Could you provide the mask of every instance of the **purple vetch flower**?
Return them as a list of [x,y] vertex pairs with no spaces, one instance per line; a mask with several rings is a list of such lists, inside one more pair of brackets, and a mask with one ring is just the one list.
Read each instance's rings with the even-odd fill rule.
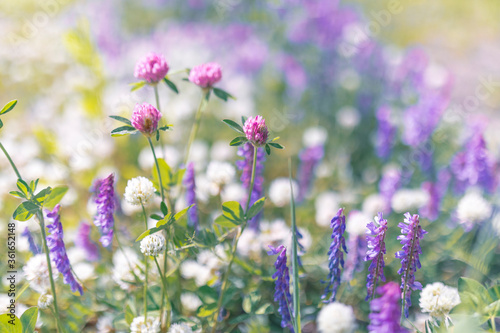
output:
[[386,203],[386,211],[390,212],[391,208],[391,201],[394,194],[401,186],[401,170],[394,168],[389,168],[385,170],[379,183],[379,190],[380,194],[383,198]]
[[34,255],[41,253],[33,237],[33,236],[27,226],[22,233],[21,236],[26,237],[28,241],[30,250],[33,254]]
[[50,256],[59,271],[63,276],[63,281],[71,287],[72,292],[78,291],[83,296],[83,288],[76,280],[72,273],[70,263],[66,251],[65,244],[63,238],[63,228],[60,219],[59,211],[60,209],[60,205],[56,205],[52,211],[44,210],[45,219],[50,223],[47,227],[49,234],[46,239],[48,247],[50,251]]
[[92,261],[96,261],[100,259],[99,249],[96,243],[93,242],[90,237],[91,229],[91,225],[83,221],[80,225],[74,242],[76,246],[82,248],[85,252],[87,256],[87,260]]
[[156,133],[158,126],[159,121],[162,116],[160,112],[152,105],[148,103],[144,103],[142,104],[136,104],[131,119],[132,126],[142,133],[144,135],[148,137],[152,136]]
[[97,212],[94,218],[94,225],[99,228],[101,234],[100,241],[103,246],[107,247],[112,244],[114,223],[115,199],[114,182],[114,173],[105,178],[96,180],[94,187],[94,201],[97,207]]
[[[252,170],[254,149],[257,149],[257,155],[254,184],[253,190],[251,196],[250,205],[262,197],[264,188],[263,189],[264,181],[263,175],[264,169],[265,153],[262,148],[256,148],[250,143],[246,143],[239,147],[237,154],[244,158],[236,162],[237,168],[242,171],[240,179],[243,184],[243,188],[247,191],[249,190]],[[252,218],[249,222],[249,226],[254,229],[258,229],[258,223],[262,214],[261,212],[258,215]],[[246,205],[247,196],[245,196],[242,205]]]
[[367,296],[365,300],[370,299],[374,295],[376,284],[379,280],[385,282],[385,276],[383,270],[385,266],[384,257],[386,250],[385,240],[387,229],[387,220],[383,218],[383,214],[379,212],[372,222],[368,223],[367,228],[367,245],[368,249],[366,253],[365,261],[371,261],[368,271],[367,282]]
[[362,264],[365,256],[366,250],[366,239],[364,236],[353,234],[349,234],[348,245],[350,255],[347,255],[345,263],[345,266],[342,278],[345,281],[351,281],[355,273],[362,270],[363,266]]
[[388,282],[387,284],[378,287],[376,291],[381,297],[374,299],[370,302],[370,308],[371,312],[369,315],[370,324],[368,326],[369,333],[385,333],[389,332],[394,333],[407,333],[408,331],[400,326],[401,310],[398,302],[401,300],[401,296],[398,284],[395,282]]
[[300,163],[298,173],[298,178],[299,190],[297,198],[297,202],[303,201],[307,195],[310,189],[314,177],[314,173],[317,166],[324,156],[324,148],[322,144],[317,146],[309,147],[302,150],[299,155]]
[[401,276],[401,293],[403,296],[405,318],[408,318],[409,314],[409,308],[411,305],[411,294],[413,290],[422,290],[421,282],[415,281],[415,273],[417,269],[421,267],[419,256],[422,252],[420,245],[420,241],[427,232],[420,227],[419,215],[411,215],[409,212],[405,214],[404,222],[399,223],[398,225],[401,229],[402,234],[397,238],[403,246],[401,251],[396,252],[395,257],[401,260],[402,267],[397,271]]
[[[327,303],[334,301],[336,296],[337,289],[340,284],[341,276],[341,270],[344,266],[344,253],[347,253],[345,242],[344,234],[346,226],[345,217],[343,208],[340,208],[331,221],[332,235],[331,234],[332,242],[328,251],[329,267],[327,286],[321,298]],[[329,293],[331,297],[328,297]]]
[[380,158],[387,159],[390,155],[394,142],[396,131],[396,127],[391,120],[391,109],[387,106],[382,106],[376,111],[376,116],[378,123],[377,133],[376,138],[376,148],[377,154]]
[[189,81],[197,85],[202,88],[207,88],[212,86],[216,83],[222,79],[222,73],[221,66],[214,62],[203,64],[194,67],[190,70],[189,75]]
[[437,182],[424,182],[422,185],[422,189],[428,193],[430,199],[426,205],[419,210],[419,214],[424,217],[434,222],[439,216],[442,201],[447,191],[450,178],[450,174],[447,169],[443,169],[438,172]]
[[293,313],[293,308],[292,297],[290,293],[290,282],[289,269],[287,266],[287,260],[286,249],[282,244],[276,248],[269,246],[270,250],[267,255],[278,255],[275,264],[276,271],[271,278],[276,279],[274,301],[278,303],[278,311],[282,317],[281,326],[283,328],[287,327],[294,333],[291,317]]
[[458,192],[462,193],[470,186],[480,186],[491,193],[496,189],[497,181],[495,174],[496,168],[494,159],[488,150],[482,134],[476,132],[466,144],[464,150],[458,153],[453,159],[451,163],[451,170],[455,178],[455,186]]
[[145,80],[149,83],[157,83],[163,79],[168,74],[169,67],[163,55],[155,53],[149,53],[138,61],[136,64],[134,72],[134,76],[139,79]]
[[190,162],[187,166],[185,175],[183,183],[186,188],[186,201],[187,205],[194,205],[188,212],[188,218],[189,216],[188,222],[190,226],[194,226],[196,228],[198,224],[198,212],[196,204],[196,187],[195,176],[194,163]]
[[259,147],[265,145],[267,141],[269,133],[266,125],[265,120],[262,116],[258,115],[254,117],[249,117],[245,122],[243,129],[247,139],[255,146]]

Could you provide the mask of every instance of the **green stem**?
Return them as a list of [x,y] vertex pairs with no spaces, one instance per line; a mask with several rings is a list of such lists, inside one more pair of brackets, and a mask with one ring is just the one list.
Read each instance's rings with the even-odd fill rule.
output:
[[9,161],[18,178],[18,179],[22,179],[22,178],[18,170],[10,156],[2,144],[0,142],[0,149],[2,150]]
[[215,314],[213,319],[214,323],[212,328],[211,333],[215,333],[216,331],[218,318],[222,305],[223,297],[227,287],[228,283],[228,279],[233,262],[236,255],[236,251],[239,240],[248,222],[247,214],[249,207],[254,185],[257,154],[258,148],[254,146],[254,151],[253,158],[251,179],[250,184],[248,197],[246,205],[245,214],[245,220],[243,224],[239,227],[236,235],[233,241],[230,258],[227,269],[225,273],[222,281],[220,293]]
[[[147,321],[147,306],[148,278],[148,257],[149,256],[145,255],[145,274],[144,295],[144,323],[148,322]],[[141,199],[141,205],[144,217],[145,229],[146,230],[148,230],[147,217],[147,215],[143,204]]]
[[186,166],[189,159],[189,155],[192,144],[194,142],[199,126],[201,118],[201,116],[204,110],[208,104],[208,102],[210,94],[210,90],[203,90],[203,94],[196,113],[194,122],[190,134],[188,141],[185,155],[184,160],[184,166]]
[[[158,162],[153,144],[151,140],[152,139],[148,137],[148,141],[150,145],[154,157],[156,168],[158,173],[159,183],[161,191],[161,195],[162,201],[165,201],[164,191],[161,174]],[[171,209],[171,207],[168,208]]]
[[46,257],[47,262],[50,281],[51,289],[53,296],[53,302],[55,314],[57,331],[60,332],[61,330],[60,317],[58,308],[56,290],[54,281],[53,277],[51,261],[48,247],[46,237],[45,224],[43,214],[41,210],[37,210],[36,217],[38,218],[41,230],[42,236],[42,241],[44,250]]
[[[403,324],[405,317],[404,311],[406,294],[407,289],[407,285],[411,263],[413,255],[414,249],[415,239],[412,239],[412,243],[410,249],[410,254],[404,282],[403,288],[402,307],[402,311],[401,315],[402,315],[401,321],[401,325],[403,325]],[[414,235],[416,235],[417,230],[414,230]]]
[[492,330],[493,332],[497,332],[496,328],[495,317],[494,315],[490,318],[491,322]]
[[[163,321],[163,315],[165,302],[166,304],[166,308],[167,316],[166,323],[162,323],[162,330],[163,330],[169,327],[170,321],[170,304],[168,298],[167,287],[166,278],[163,271],[162,271],[160,266],[156,257],[154,257],[154,259],[162,281],[162,295],[163,293],[162,301],[160,309],[160,313],[162,321]],[[166,251],[165,253],[165,257],[167,255]]]
[[293,299],[294,319],[295,333],[301,333],[300,309],[299,288],[299,265],[298,261],[297,240],[297,230],[295,210],[295,205],[293,193],[292,181],[292,177],[291,158],[289,160],[289,177],[290,181],[291,201],[290,210],[291,208],[292,235],[292,260],[293,282]]

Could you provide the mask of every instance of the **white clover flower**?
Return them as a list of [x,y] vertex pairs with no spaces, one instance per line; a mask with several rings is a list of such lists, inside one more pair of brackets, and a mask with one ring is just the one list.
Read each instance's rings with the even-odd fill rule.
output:
[[260,254],[262,247],[262,243],[260,237],[260,232],[259,234],[254,230],[250,228],[246,228],[243,233],[242,233],[238,243],[237,248],[238,253],[244,256],[255,255]]
[[94,266],[91,264],[84,262],[80,262],[73,265],[72,264],[72,268],[80,280],[85,281],[92,279],[96,277],[95,272]]
[[38,307],[41,309],[47,309],[52,305],[53,301],[53,296],[50,294],[43,294],[39,297],[38,302]]
[[400,189],[394,194],[391,200],[391,206],[394,211],[398,213],[402,213],[416,210],[422,207],[427,204],[430,199],[429,194],[425,191],[421,189]]
[[332,302],[322,308],[317,318],[317,324],[319,333],[351,333],[355,331],[356,327],[355,318],[354,313],[352,307],[338,302]]
[[222,140],[221,140],[214,142],[211,148],[210,155],[211,160],[224,161],[230,160],[233,158],[234,154],[234,148],[230,146],[229,146],[227,142]]
[[447,286],[440,282],[435,282],[437,283],[428,284],[422,291],[420,295],[420,306],[423,312],[428,312],[433,317],[440,319],[447,317],[452,308],[459,304],[460,304],[460,297],[457,289]]
[[[42,294],[46,292],[50,289],[50,277],[46,258],[45,254],[37,254],[28,260],[23,269],[26,279],[30,284],[30,288],[37,292]],[[51,260],[51,266],[54,280],[56,280],[58,276],[57,271],[55,264]]]
[[157,318],[148,316],[147,320],[145,323],[144,316],[140,316],[135,318],[134,318],[130,326],[130,329],[131,333],[159,333],[161,328],[160,327],[160,320]]
[[278,219],[271,222],[260,222],[260,228],[261,228],[259,237],[261,241],[262,247],[265,251],[268,251],[268,245],[272,245],[277,247],[280,244],[291,235],[291,228],[287,225],[285,221],[281,219]]
[[242,186],[240,182],[240,184],[234,183],[228,184],[230,185],[225,186],[221,193],[221,198],[223,202],[230,201],[237,201],[239,202],[243,200],[247,195],[246,191],[245,190]]
[[168,332],[169,333],[193,333],[192,329],[186,324],[184,323],[175,323],[177,324],[172,324]]
[[369,216],[362,212],[358,211],[351,211],[351,213],[347,216],[346,231],[351,235],[365,235],[367,230],[366,225],[372,220]]
[[147,256],[151,256],[155,257],[164,252],[166,248],[166,241],[163,235],[158,233],[146,236],[141,242],[140,245],[140,249],[143,254]]
[[[269,197],[271,201],[274,204],[279,207],[283,207],[289,203],[290,203],[291,194],[290,191],[290,182],[288,178],[278,178],[273,181],[270,186],[269,193]],[[298,192],[298,186],[296,182],[292,179],[292,186],[295,199]]]
[[311,127],[306,129],[303,134],[303,143],[305,147],[313,147],[317,146],[324,145],[328,137],[328,133],[326,129],[322,127],[318,126],[319,127]]
[[236,173],[235,169],[232,164],[227,162],[215,161],[211,161],[208,166],[206,172],[208,180],[212,183],[213,187],[212,194],[218,194],[220,190],[223,185],[229,184],[234,177]]
[[379,194],[375,193],[368,196],[365,199],[362,206],[362,211],[369,216],[374,216],[378,214],[378,212],[381,212],[386,213],[387,211],[387,204],[385,199]]
[[141,202],[144,206],[148,205],[153,197],[156,190],[155,189],[152,182],[148,179],[140,176],[129,180],[126,187],[124,197],[127,202],[133,205],[141,205]]
[[200,299],[196,294],[192,293],[188,292],[190,293],[182,293],[180,298],[183,308],[186,309],[191,312],[196,312],[196,311],[202,304],[201,300]]
[[485,199],[476,191],[471,191],[466,194],[459,202],[457,206],[457,216],[461,224],[462,223],[474,223],[481,222],[485,220],[491,216],[492,211],[492,207],[490,203]]
[[181,274],[183,278],[188,279],[194,278],[195,283],[198,287],[204,285],[208,283],[212,277],[211,269],[193,260],[186,260],[181,264],[180,269]]
[[315,219],[317,224],[324,227],[329,226],[332,219],[338,211],[339,207],[339,197],[337,193],[331,192],[323,192],[317,196],[315,202],[315,206],[316,212]]

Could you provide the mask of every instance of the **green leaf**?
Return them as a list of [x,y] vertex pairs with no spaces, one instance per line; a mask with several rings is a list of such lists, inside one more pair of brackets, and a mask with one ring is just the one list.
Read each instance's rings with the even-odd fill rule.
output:
[[194,206],[194,205],[195,204],[191,205],[178,212],[174,215],[173,220],[176,221],[178,220],[188,212],[188,210]]
[[155,220],[163,220],[163,217],[160,216],[156,214],[151,214],[150,217],[151,218]]
[[271,150],[269,144],[266,144],[265,146],[265,150],[268,156],[269,155],[271,154]]
[[131,304],[127,304],[125,308],[125,321],[126,321],[128,325],[130,325],[135,317],[136,317],[130,305]]
[[22,324],[22,332],[25,333],[33,333],[35,330],[36,323],[38,318],[38,309],[35,305],[34,307],[31,307],[24,312],[21,316],[20,320]]
[[29,197],[32,193],[31,189],[27,183],[24,180],[20,179],[19,178],[16,184],[19,190],[27,196],[25,197]]
[[5,105],[0,112],[0,116],[1,115],[5,114],[9,112],[16,106],[17,102],[17,100],[12,100]]
[[0,332],[5,333],[23,333],[22,324],[19,318],[16,316],[13,318],[10,317],[10,314],[3,314],[1,315],[0,316]]
[[264,206],[266,198],[264,197],[262,197],[253,204],[249,209],[246,215],[247,215],[247,218],[250,219],[257,215],[262,209]]
[[47,187],[36,194],[33,198],[40,206],[43,206],[44,202],[46,199],[50,194],[52,190],[50,187]]
[[275,148],[279,149],[283,149],[284,147],[280,144],[272,142],[269,142],[269,145]]
[[224,119],[223,122],[231,128],[236,131],[240,133],[244,134],[244,131],[242,127],[237,123],[233,121],[228,119]]
[[171,126],[166,125],[168,126],[163,126],[159,128],[158,129],[158,130],[165,131],[169,130]]
[[213,88],[213,91],[216,96],[221,99],[225,101],[227,101],[229,97],[230,98],[234,100],[236,99],[232,96],[232,95],[225,91],[219,88]]
[[229,201],[222,204],[222,206],[223,216],[227,217],[229,219],[242,222],[244,221],[244,212],[242,207],[240,203],[236,201]]
[[0,128],[4,127],[3,126],[3,123],[0,118]]
[[127,125],[132,126],[131,121],[128,119],[120,116],[116,116],[112,115],[113,116],[108,116],[111,118],[119,121],[126,124]]
[[164,204],[166,203],[162,201],[160,205],[161,210],[165,217],[168,213],[168,208],[166,204]]
[[230,142],[230,146],[239,146],[247,142],[247,138],[242,136],[238,137],[237,137]]
[[11,191],[8,193],[16,197],[27,199],[27,198],[24,193],[23,193],[19,191]]
[[462,277],[461,277],[458,282],[458,289],[460,293],[470,293],[474,295],[479,296],[482,301],[488,304],[492,301],[493,301],[490,296],[487,290],[482,284],[477,281],[473,279]]
[[[163,186],[167,191],[170,187],[176,185],[174,184],[176,183],[172,184],[173,173],[170,167],[163,158],[158,158],[157,160],[161,175]],[[152,176],[155,183],[159,185],[159,181],[158,172],[156,165],[153,165],[152,172]]]
[[135,241],[136,242],[138,242],[145,238],[147,236],[155,233],[161,230],[161,228],[155,227],[153,227],[143,232]]
[[21,203],[16,209],[13,214],[14,219],[22,222],[27,220],[31,218],[40,208],[40,207],[33,203],[28,201],[24,201],[26,202]]
[[167,86],[173,91],[177,94],[179,93],[179,91],[175,84],[171,81],[166,78],[163,79]]
[[52,188],[52,189],[50,193],[46,198],[43,205],[45,208],[52,209],[60,202],[68,190],[68,186],[60,186]]
[[241,224],[241,223],[242,222],[229,219],[226,216],[222,215],[221,215],[214,220],[214,223],[224,227],[232,228]]
[[137,131],[134,127],[130,126],[120,126],[122,127],[115,128],[115,129],[111,131],[111,136],[115,137],[118,136],[122,136],[136,133]]
[[204,304],[211,304],[217,301],[218,299],[218,292],[209,286],[206,285],[199,287],[196,293]]
[[267,303],[259,307],[255,312],[255,314],[259,315],[270,314],[274,312],[274,308],[272,304],[271,303]]
[[260,301],[261,300],[261,296],[258,292],[254,291],[246,295],[245,295],[243,299],[242,306],[243,310],[247,313],[253,313],[256,307]]
[[197,316],[201,318],[208,317],[214,314],[217,310],[218,306],[216,301],[215,303],[203,305],[198,309]]
[[244,125],[247,119],[247,117],[243,116],[241,118],[243,126]]
[[131,92],[135,91],[139,89],[140,89],[146,85],[146,82],[145,81],[141,81],[139,82],[132,83],[128,84],[131,86]]

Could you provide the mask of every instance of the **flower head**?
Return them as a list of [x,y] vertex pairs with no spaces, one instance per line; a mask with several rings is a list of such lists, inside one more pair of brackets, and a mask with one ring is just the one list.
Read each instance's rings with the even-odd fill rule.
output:
[[162,116],[160,112],[152,105],[148,103],[144,103],[142,104],[137,104],[134,108],[133,113],[131,119],[132,126],[146,136],[149,137],[153,136],[157,130],[159,121]]
[[385,282],[384,267],[385,267],[384,256],[386,252],[385,238],[387,230],[387,220],[383,218],[383,214],[379,212],[378,215],[374,217],[374,222],[370,222],[367,226],[367,244],[368,249],[366,254],[365,261],[371,261],[367,278],[367,295],[366,300],[372,297],[375,291],[375,286],[378,280]]
[[283,207],[290,203],[291,197],[291,190],[293,190],[294,199],[296,198],[298,191],[297,192],[298,187],[297,183],[293,180],[290,186],[290,179],[283,177],[282,178],[278,178],[273,181],[270,186],[269,193],[269,197],[272,203],[279,207]]
[[195,176],[194,163],[190,162],[187,166],[185,175],[183,183],[186,188],[186,201],[188,205],[194,205],[188,212],[189,221],[189,225],[197,227],[198,223],[198,211],[196,205],[196,187]]
[[45,219],[51,224],[46,224],[50,234],[47,237],[47,244],[50,251],[50,255],[58,270],[63,276],[63,281],[71,287],[72,292],[78,291],[82,296],[83,292],[83,288],[76,280],[71,270],[71,266],[66,251],[65,244],[63,238],[63,228],[60,219],[59,212],[60,206],[56,205],[52,211],[46,210],[44,211]]
[[33,255],[39,254],[40,252],[40,251],[28,227],[27,226],[21,235],[27,238],[29,244],[29,248]]
[[381,158],[386,159],[390,156],[392,148],[394,144],[394,139],[396,132],[397,128],[393,123],[391,119],[391,109],[386,106],[382,106],[377,110],[376,117],[378,121],[378,125],[376,141],[376,147],[377,155]]
[[254,117],[250,117],[245,121],[243,129],[247,139],[256,147],[264,146],[266,144],[269,134],[268,129],[265,123],[265,119],[262,116],[258,115]]
[[130,326],[130,332],[133,333],[159,333],[161,330],[160,324],[160,320],[157,318],[148,316],[146,323],[144,316],[140,316],[135,318],[134,318]]
[[279,305],[278,312],[281,314],[282,318],[281,324],[282,328],[288,327],[292,333],[294,332],[290,313],[293,313],[292,304],[292,297],[290,293],[290,284],[289,269],[287,266],[287,260],[286,249],[282,244],[276,248],[269,246],[270,250],[267,255],[278,255],[275,265],[276,271],[271,278],[276,279],[274,299]]
[[81,223],[74,241],[76,246],[77,246],[84,250],[88,260],[91,261],[97,261],[100,257],[99,253],[99,249],[96,243],[93,242],[90,237],[91,227],[88,223],[83,222]]
[[169,67],[163,55],[154,53],[149,53],[138,61],[136,64],[134,72],[134,76],[139,79],[145,80],[149,83],[156,83],[162,80],[168,74]]
[[52,305],[53,301],[53,296],[49,294],[43,294],[39,297],[38,302],[38,307],[41,309],[47,309]]
[[164,252],[166,248],[166,242],[164,236],[159,233],[156,233],[151,235],[146,236],[140,243],[140,249],[143,254],[147,256],[151,256],[155,257]]
[[168,333],[193,333],[192,329],[187,324],[183,323],[176,323],[171,325],[169,330]]
[[145,206],[149,204],[154,195],[155,191],[156,191],[152,182],[148,179],[144,177],[140,176],[129,180],[126,187],[124,197],[127,202],[133,205],[141,205],[141,204]]
[[401,296],[398,284],[394,282],[390,282],[377,288],[376,291],[382,297],[372,300],[370,303],[371,314],[370,312],[369,316],[370,323],[368,329],[370,333],[384,333],[388,332],[395,333],[406,333],[408,331],[400,326],[401,309],[400,308],[399,303]]
[[462,224],[466,229],[470,229],[475,223],[479,223],[487,219],[491,216],[493,210],[491,204],[476,191],[470,191],[458,202],[456,214],[460,224]]
[[298,174],[297,176],[299,185],[298,202],[300,202],[306,197],[309,192],[311,185],[313,181],[316,168],[322,159],[324,155],[324,148],[322,144],[317,146],[311,147],[306,148],[300,152],[299,156],[300,162]]
[[[113,237],[115,201],[114,180],[114,174],[110,174],[109,176],[103,179],[98,179],[95,183],[94,201],[97,207],[97,212],[94,218],[94,224],[100,229],[101,235],[100,241],[103,246],[107,247],[111,245]],[[92,248],[93,243],[89,240],[90,226],[85,227],[83,223],[80,229],[80,245],[92,253],[94,260],[97,260],[98,255],[95,248]]]
[[355,331],[356,327],[356,319],[352,307],[338,302],[332,302],[321,309],[317,318],[317,325],[319,333],[351,333]]
[[404,297],[404,313],[407,319],[409,315],[409,308],[411,305],[411,292],[414,290],[422,290],[421,282],[415,281],[415,273],[417,269],[421,267],[419,256],[422,253],[420,245],[420,241],[427,232],[420,227],[419,215],[412,215],[406,212],[404,222],[397,224],[401,229],[402,235],[398,236],[398,239],[403,246],[401,251],[396,252],[395,257],[401,260],[402,267],[397,271],[401,276],[401,292]]
[[329,266],[328,283],[323,295],[321,297],[326,303],[335,301],[337,289],[340,284],[341,276],[341,270],[344,266],[344,253],[347,253],[345,242],[344,234],[346,227],[345,217],[343,208],[340,208],[331,221],[332,234],[331,236],[332,242],[328,252]]
[[[30,288],[39,293],[43,293],[47,292],[50,288],[50,277],[46,257],[44,254],[37,254],[29,259],[23,268],[23,271],[26,279],[29,283]],[[58,278],[58,274],[55,274],[56,270],[55,264],[51,261],[52,274],[54,279]]]
[[423,289],[420,295],[420,306],[423,312],[428,312],[433,317],[437,319],[446,319],[450,311],[461,302],[458,289],[447,286],[440,282],[436,282],[426,285]]
[[189,81],[197,85],[202,88],[207,88],[212,86],[216,83],[221,80],[222,76],[221,66],[217,63],[211,62],[212,63],[207,63],[196,66],[191,69],[189,73]]

